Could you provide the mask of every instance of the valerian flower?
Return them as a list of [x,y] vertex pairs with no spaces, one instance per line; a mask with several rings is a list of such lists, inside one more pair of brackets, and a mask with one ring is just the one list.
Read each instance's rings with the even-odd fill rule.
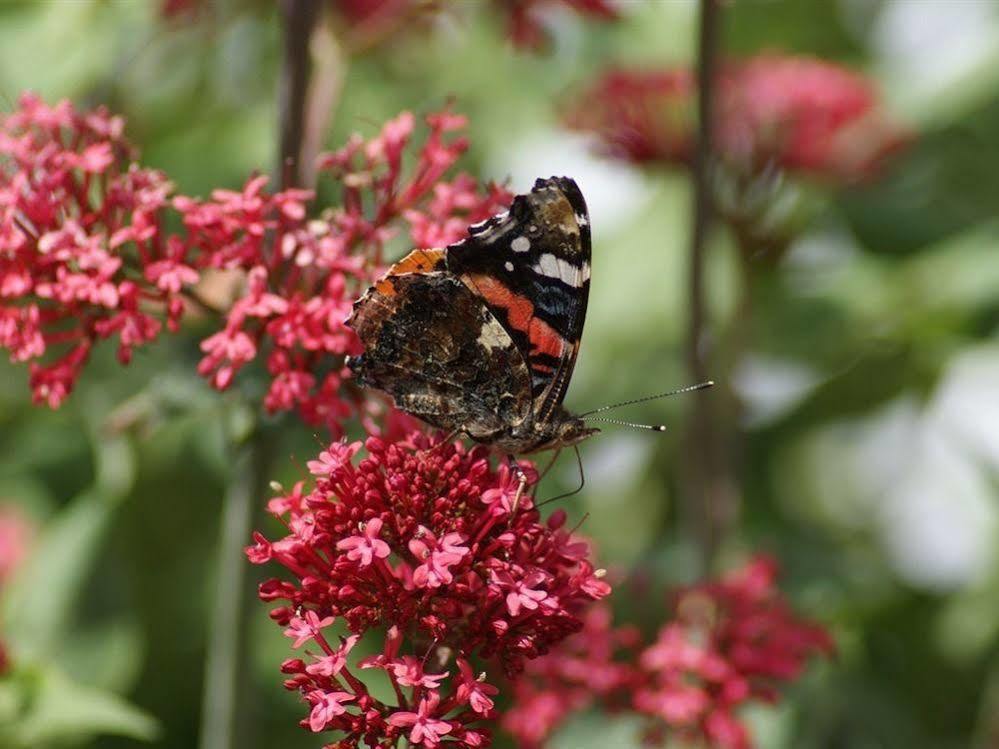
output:
[[[445,175],[468,146],[463,116],[446,111],[428,115],[425,139],[415,144],[416,117],[406,111],[390,121],[369,141],[355,134],[341,150],[320,157],[320,174],[339,191],[339,203],[315,215],[313,191],[292,188],[270,193],[267,176],[251,176],[239,190],[216,189],[204,200],[178,194],[162,172],[140,168],[123,136],[124,121],[103,110],[79,113],[67,101],[52,107],[27,94],[16,111],[0,120],[0,343],[15,361],[30,361],[34,399],[56,408],[72,390],[97,339],[117,337],[121,363],[130,361],[134,348],[156,339],[164,324],[175,332],[192,304],[205,308],[199,285],[224,272],[237,279],[236,293],[212,311],[222,317],[220,328],[201,341],[202,358],[197,369],[217,390],[230,387],[242,369],[262,359],[271,380],[262,405],[270,412],[294,410],[310,425],[326,425],[334,434],[361,403],[358,394],[345,391],[344,357],[360,349],[355,334],[343,324],[355,299],[383,269],[385,244],[408,227],[413,241],[445,244],[458,238],[468,224],[503,209],[512,196],[494,184],[481,191],[467,174],[446,182]],[[163,228],[168,214],[178,213],[185,231],[168,235]],[[404,156],[412,156],[412,168],[403,169]]]
[[614,712],[629,710],[648,719],[644,739],[653,746],[678,738],[698,744],[729,749],[748,749],[753,745],[747,729],[738,716],[737,708],[754,700],[776,703],[779,699],[778,685],[798,679],[810,657],[833,652],[833,642],[824,628],[796,616],[775,586],[777,567],[772,560],[759,556],[742,568],[718,580],[673,592],[671,614],[651,643],[642,648],[639,633],[631,627],[614,628],[607,606],[591,607],[583,630],[560,643],[550,654],[529,663],[524,678],[514,683],[514,706],[502,717],[503,726],[527,749],[540,748],[570,714],[598,705]]
[[498,11],[506,14],[508,34],[512,42],[518,47],[536,50],[544,48],[550,41],[550,25],[547,21],[551,12],[555,10],[571,11],[589,20],[606,22],[616,20],[620,15],[615,3],[608,0],[492,0]]
[[903,145],[907,136],[885,111],[875,85],[863,75],[837,64],[810,57],[763,54],[729,66],[722,74],[716,128],[722,157],[734,168],[743,173],[753,173],[774,165],[783,170],[807,174],[833,182],[852,182],[871,177],[890,155]]
[[[455,133],[466,126],[466,118],[446,111],[427,116],[427,136],[418,148],[411,145],[417,120],[406,111],[385,124],[378,135],[366,141],[355,134],[341,150],[320,156],[320,176],[340,188],[339,204],[310,219],[308,215],[314,195],[308,190],[286,190],[270,195],[264,177],[252,178],[240,192],[216,190],[207,202],[178,197],[173,204],[183,215],[189,242],[198,248],[202,264],[212,268],[241,270],[247,274],[244,292],[229,308],[224,329],[201,344],[205,355],[198,369],[218,388],[228,387],[237,372],[266,350],[271,384],[264,403],[269,411],[296,409],[307,423],[328,426],[334,433],[355,404],[341,392],[345,379],[344,356],[358,351],[359,344],[353,332],[343,324],[355,299],[383,268],[384,246],[408,221],[415,241],[425,239],[426,226],[441,224],[448,227],[499,209],[510,195],[493,187],[480,196],[468,179],[460,182],[464,200],[443,205],[435,195],[445,174],[467,148],[467,140]],[[403,156],[415,149],[413,168],[403,170]],[[433,238],[447,238],[439,232]]]
[[103,109],[80,113],[66,100],[51,107],[32,94],[22,95],[17,110],[0,118],[0,346],[7,348],[13,361],[29,362],[34,400],[56,408],[70,392],[97,339],[118,338],[118,360],[127,364],[135,348],[156,339],[164,324],[175,331],[184,306],[179,292],[198,278],[183,246],[169,240],[163,230],[163,216],[173,187],[162,172],[142,168],[131,160],[132,149],[123,137],[124,121]]
[[[715,149],[722,163],[745,178],[773,169],[805,174],[832,182],[850,182],[872,176],[890,154],[906,141],[906,135],[887,113],[871,80],[838,64],[807,57],[765,54],[723,65],[716,80]],[[569,127],[594,134],[602,151],[612,156],[640,164],[687,165],[691,160],[696,128],[696,92],[691,71],[685,67],[647,70],[612,69],[599,78],[566,108],[565,119]]]
[[641,164],[686,165],[693,155],[696,109],[693,75],[686,67],[662,70],[611,70],[590,85],[569,104],[564,113],[565,122],[570,128],[595,135],[600,152],[610,157]]
[[[484,499],[502,483],[504,473],[492,469],[485,448],[434,442],[417,432],[398,442],[369,436],[360,460],[361,443],[335,442],[311,468],[316,483],[310,491],[298,485],[268,505],[289,532],[274,542],[257,533],[247,554],[254,563],[277,562],[290,574],[290,580],[271,579],[260,586],[260,597],[267,602],[284,601],[270,613],[297,647],[304,648],[312,662],[293,658],[284,662],[285,686],[300,693],[311,709],[301,723],[312,731],[334,731],[338,747],[359,747],[367,740],[392,745],[401,736],[417,746],[486,747],[490,742],[489,732],[475,725],[495,716],[493,698],[499,690],[486,679],[519,674],[523,666],[584,625],[579,613],[585,605],[608,594],[609,588],[591,562],[584,541],[567,539],[564,512],[543,523],[528,494],[520,498],[517,509]],[[357,675],[359,668],[378,674],[390,684],[395,700],[379,699]],[[359,637],[382,638],[380,653],[351,662],[347,656]],[[348,631],[337,648],[331,641],[331,632]],[[486,670],[476,677],[472,662],[482,663]],[[535,476],[526,463],[520,469]]]

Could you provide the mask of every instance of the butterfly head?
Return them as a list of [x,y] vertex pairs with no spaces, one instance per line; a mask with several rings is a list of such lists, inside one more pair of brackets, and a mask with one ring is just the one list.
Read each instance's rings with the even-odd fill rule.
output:
[[542,433],[537,435],[538,439],[535,443],[527,452],[537,452],[552,449],[559,449],[572,446],[581,442],[600,431],[600,429],[586,424],[582,418],[563,413],[562,417],[548,424]]

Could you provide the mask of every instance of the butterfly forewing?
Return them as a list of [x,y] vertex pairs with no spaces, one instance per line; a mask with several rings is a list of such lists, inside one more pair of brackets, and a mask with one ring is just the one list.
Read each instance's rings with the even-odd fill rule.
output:
[[574,367],[585,318],[589,286],[591,248],[588,212],[581,193],[572,179],[555,177],[537,181],[531,194],[516,196],[509,211],[471,228],[467,239],[446,248],[446,266],[482,299],[522,353],[530,371],[534,421],[544,423],[555,416],[564,397]]

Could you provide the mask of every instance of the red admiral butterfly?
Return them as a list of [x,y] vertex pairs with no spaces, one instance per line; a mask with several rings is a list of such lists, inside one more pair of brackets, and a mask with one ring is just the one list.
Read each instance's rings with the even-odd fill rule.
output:
[[511,455],[573,445],[599,431],[565,410],[562,404],[576,360],[586,312],[590,278],[591,240],[587,207],[576,182],[564,176],[537,180],[530,194],[516,196],[509,210],[471,227],[466,238],[443,249],[417,249],[398,262],[357,301],[346,323],[356,331],[365,347],[364,353],[347,361],[361,384],[392,394],[397,407],[437,427],[496,447]]

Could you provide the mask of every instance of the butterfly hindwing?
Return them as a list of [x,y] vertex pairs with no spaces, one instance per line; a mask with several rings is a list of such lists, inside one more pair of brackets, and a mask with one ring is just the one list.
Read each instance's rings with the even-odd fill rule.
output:
[[491,436],[516,426],[530,418],[530,374],[521,352],[481,299],[450,273],[443,270],[443,250],[416,250],[399,262],[358,301],[348,322],[365,344],[364,354],[349,361],[361,385],[378,388],[392,395],[398,407],[442,429],[463,431],[476,439],[487,441]]
[[530,371],[533,419],[543,424],[559,411],[574,367],[584,323],[589,289],[591,247],[588,211],[581,193],[572,179],[555,177],[537,181],[531,193],[515,197],[510,210],[469,229],[469,237],[446,248],[446,267],[480,297],[521,352]]

